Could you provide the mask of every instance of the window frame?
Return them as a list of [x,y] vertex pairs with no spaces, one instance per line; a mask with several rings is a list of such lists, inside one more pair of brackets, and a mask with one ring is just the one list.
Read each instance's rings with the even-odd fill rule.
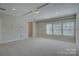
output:
[[[75,19],[73,17],[72,19],[64,20],[63,19],[63,23],[70,22],[73,22],[73,27],[74,25],[73,32],[74,30],[73,35],[65,35],[63,30],[62,30],[63,34],[62,32],[63,36],[74,36],[75,34]],[[61,28],[63,29],[63,27]],[[66,21],[67,22],[65,22],[65,21]],[[63,25],[64,27],[64,24]]]
[[[51,28],[50,30],[52,30],[50,34],[49,31],[50,33],[49,29],[48,28],[47,29],[48,25],[53,25],[51,23],[47,23],[49,24],[46,24],[46,34],[48,35],[52,35],[53,33],[53,29]],[[49,26],[51,27],[53,26]]]
[[[61,21],[55,21],[53,24],[53,34],[56,35],[62,35],[62,25]],[[60,29],[61,34],[54,33],[54,25],[57,25],[60,24],[60,28],[61,30]]]
[[[47,34],[47,32],[45,33],[48,35],[56,35],[69,36],[75,36],[75,18],[67,18],[69,19],[57,20],[56,20],[52,22],[49,22],[45,25],[50,24],[52,24],[52,34]],[[65,21],[69,22],[73,22],[74,24],[74,29],[73,27],[74,32],[73,35],[64,35],[63,32],[64,28],[63,30],[63,25],[65,22]],[[61,34],[55,34],[54,31],[54,26],[53,28],[54,24],[58,23],[60,24],[61,22]],[[45,30],[47,31],[47,29]]]

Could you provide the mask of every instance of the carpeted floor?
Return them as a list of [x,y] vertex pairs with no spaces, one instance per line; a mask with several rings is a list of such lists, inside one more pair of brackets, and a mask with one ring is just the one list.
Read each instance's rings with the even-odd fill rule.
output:
[[0,56],[48,56],[61,55],[76,55],[76,47],[75,43],[70,43],[61,41],[48,39],[42,38],[35,38],[37,39],[23,40],[19,40],[15,42],[12,42],[4,44],[0,44]]

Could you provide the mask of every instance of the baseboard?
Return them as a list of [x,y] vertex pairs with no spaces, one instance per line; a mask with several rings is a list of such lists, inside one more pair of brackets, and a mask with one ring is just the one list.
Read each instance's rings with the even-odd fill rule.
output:
[[17,39],[13,40],[15,39],[6,41],[1,41],[0,44],[3,44],[16,41],[21,40],[28,39],[26,38],[19,38],[21,39]]

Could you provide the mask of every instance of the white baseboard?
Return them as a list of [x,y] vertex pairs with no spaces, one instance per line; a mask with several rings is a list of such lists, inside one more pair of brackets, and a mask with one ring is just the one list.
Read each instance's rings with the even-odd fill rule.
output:
[[26,38],[19,38],[21,39],[16,39],[5,41],[1,41],[0,44],[3,44],[16,41],[21,40],[28,39]]

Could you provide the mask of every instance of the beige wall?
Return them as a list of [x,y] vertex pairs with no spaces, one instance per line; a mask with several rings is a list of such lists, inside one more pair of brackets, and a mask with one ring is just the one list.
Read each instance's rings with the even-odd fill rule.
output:
[[28,23],[29,27],[29,37],[32,37],[33,35],[33,23],[31,22]]
[[33,21],[33,38],[36,38],[37,33],[36,32],[37,28],[36,27],[36,23],[37,22]]
[[43,21],[44,22],[39,22],[35,23],[37,24],[37,37],[47,38],[59,40],[70,42],[75,42],[75,38],[74,40],[75,37],[71,36],[67,36],[59,35],[47,35],[46,32],[46,24],[49,22],[45,22]]

